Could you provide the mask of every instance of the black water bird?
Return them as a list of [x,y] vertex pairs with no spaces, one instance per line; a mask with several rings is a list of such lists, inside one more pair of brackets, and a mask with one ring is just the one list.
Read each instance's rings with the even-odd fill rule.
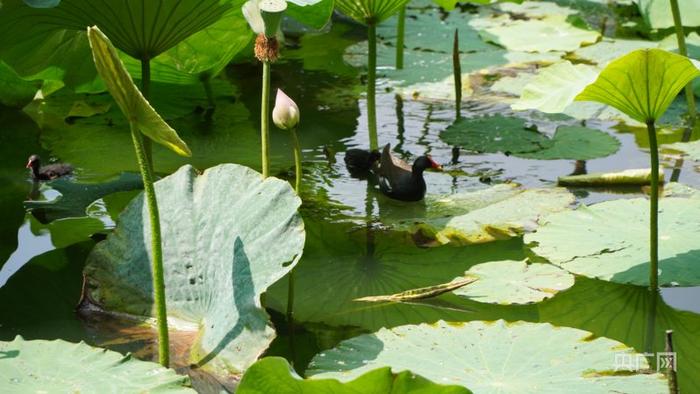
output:
[[41,158],[35,154],[30,156],[25,167],[31,169],[31,176],[36,181],[46,181],[55,179],[63,176],[70,175],[74,169],[70,164],[62,163],[58,163],[41,166]]
[[344,161],[348,170],[353,177],[360,178],[366,178],[376,165],[382,155],[376,150],[371,151],[360,149],[350,149],[345,152]]

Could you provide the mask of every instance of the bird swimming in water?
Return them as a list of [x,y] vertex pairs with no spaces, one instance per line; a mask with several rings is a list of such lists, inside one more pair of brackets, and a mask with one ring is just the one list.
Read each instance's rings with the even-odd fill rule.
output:
[[41,166],[41,159],[38,155],[34,154],[29,157],[26,167],[31,170],[30,174],[35,181],[46,181],[55,179],[63,176],[72,174],[73,168],[70,164],[62,163],[58,163]]

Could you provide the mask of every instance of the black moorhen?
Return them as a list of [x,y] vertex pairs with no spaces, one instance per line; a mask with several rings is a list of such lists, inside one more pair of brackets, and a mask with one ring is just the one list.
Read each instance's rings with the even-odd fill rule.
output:
[[31,175],[34,180],[43,181],[52,180],[72,173],[73,167],[69,164],[59,163],[41,166],[41,158],[37,155],[31,155],[28,160],[26,168],[31,168]]
[[352,176],[358,178],[366,178],[373,169],[376,162],[378,162],[381,156],[377,150],[370,151],[359,149],[350,149],[345,152],[344,160],[347,168],[351,175]]
[[421,156],[417,158],[412,166],[400,159],[392,155],[390,151],[390,144],[386,144],[381,155],[379,167],[376,171],[379,178],[379,182],[380,190],[386,195],[391,198],[404,201],[418,201],[424,198],[426,191],[426,184],[423,177],[424,170],[431,168],[440,170],[443,168],[429,156]]

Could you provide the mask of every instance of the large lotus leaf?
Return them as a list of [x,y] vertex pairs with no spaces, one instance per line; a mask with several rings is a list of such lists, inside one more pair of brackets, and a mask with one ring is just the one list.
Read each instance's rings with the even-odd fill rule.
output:
[[538,302],[552,297],[561,291],[568,289],[574,285],[574,276],[561,269],[549,264],[534,263],[529,264],[525,261],[510,261],[506,260],[479,264],[470,268],[465,274],[478,279],[474,283],[454,290],[455,294],[481,302],[505,304],[522,304]]
[[535,109],[548,113],[559,113],[564,111],[574,100],[577,95],[598,76],[599,70],[595,67],[583,64],[572,65],[568,60],[539,70],[537,74],[523,89],[519,99],[511,107],[515,110],[522,110]]
[[529,52],[573,51],[585,44],[593,44],[601,34],[594,31],[586,30],[573,26],[566,21],[566,15],[553,15],[540,19],[516,20],[506,17],[489,18],[485,20],[475,19],[471,24],[481,30],[483,38],[511,50]]
[[389,368],[376,369],[346,383],[333,379],[302,379],[294,371],[285,359],[277,357],[268,357],[260,360],[248,369],[236,391],[241,394],[287,393],[310,394],[354,394],[361,393],[365,394],[410,393],[420,392],[429,393],[467,394],[470,392],[461,386],[445,386],[431,382],[419,376],[406,372],[394,375]]
[[[578,186],[589,187],[612,186],[631,186],[649,185],[651,181],[651,169],[630,169],[617,172],[601,173],[591,173],[559,177],[557,181],[558,185],[563,186]],[[662,168],[659,171],[659,179],[663,184],[665,175]]]
[[[314,378],[335,378],[345,382],[373,369],[389,366],[395,373],[409,371],[444,384],[458,384],[476,392],[527,393],[541,393],[544,387],[550,392],[625,393],[658,393],[667,391],[667,383],[662,374],[646,374],[641,371],[615,370],[615,355],[637,356],[634,350],[619,342],[605,338],[592,339],[590,332],[542,323],[508,323],[501,320],[494,322],[448,323],[441,321],[433,325],[406,325],[361,336],[342,342],[334,349],[320,353],[312,361],[306,373]],[[642,368],[649,368],[645,360]]]
[[[476,319],[494,319],[506,316],[511,319],[536,319],[527,308],[511,308],[482,304],[449,294],[436,298],[434,303],[428,304],[419,302],[372,304],[354,301],[362,297],[390,294],[447,282],[460,275],[472,265],[502,258],[518,260],[524,258],[521,240],[514,240],[456,248],[448,246],[435,248],[416,247],[407,233],[373,230],[349,225],[306,221],[308,240],[303,257],[294,271],[294,319],[299,322],[318,322],[340,327],[352,326],[370,330],[410,323],[431,322],[439,320],[462,321]],[[266,306],[284,312],[287,306],[288,281],[282,280],[270,288],[266,295]]]
[[321,29],[327,24],[333,12],[334,6],[334,0],[288,0],[288,6],[285,14],[299,22],[315,29]]
[[377,24],[381,22],[397,12],[410,1],[408,0],[383,0],[379,1],[375,0],[335,0],[335,5],[341,12],[359,22],[364,23],[370,23]]
[[[670,2],[666,0],[639,0],[637,3],[639,10],[648,26],[654,29],[666,29],[674,26],[674,22],[671,10]],[[700,1],[696,0],[677,0],[683,26],[700,26]]]
[[539,151],[513,154],[516,156],[535,159],[546,160],[566,159],[571,160],[590,160],[609,156],[617,152],[621,145],[619,140],[615,137],[605,132],[584,127],[578,126],[563,126],[558,128],[552,139],[552,145]]
[[96,27],[89,27],[88,35],[96,68],[106,84],[108,90],[119,106],[122,112],[132,126],[137,128],[152,140],[165,146],[177,153],[184,156],[191,156],[191,152],[185,142],[181,140],[174,129],[168,125],[154,109],[135,85],[132,79],[108,38]]
[[551,146],[551,140],[546,136],[530,127],[526,127],[526,121],[520,118],[498,115],[469,118],[459,118],[440,134],[440,138],[449,145],[461,147],[465,149],[482,153],[489,153],[502,152],[508,155],[515,153],[535,152]]
[[635,50],[655,48],[659,47],[659,42],[643,40],[615,39],[606,37],[602,40],[592,45],[583,47],[573,52],[572,57],[574,59],[588,63],[592,63],[601,68],[605,67],[610,62]]
[[642,49],[630,53],[608,64],[593,83],[589,85],[577,96],[575,100],[600,102],[612,106],[640,122],[655,121],[660,118],[682,88],[700,74],[700,71],[688,58],[659,49]]
[[4,62],[0,61],[0,105],[11,107],[21,108],[31,101],[41,86],[41,81],[36,81],[30,82],[23,79],[10,67]]
[[[222,368],[235,372],[243,371],[266,349],[274,336],[266,314],[260,303],[260,295],[294,266],[302,253],[304,238],[303,222],[297,212],[300,201],[287,182],[272,178],[263,179],[258,173],[240,165],[226,164],[208,169],[200,175],[190,165],[155,183],[159,205],[163,238],[164,272],[169,316],[194,323],[199,328],[198,339],[190,354],[192,363],[215,369]],[[147,207],[141,194],[123,212],[114,233],[96,247],[88,259],[85,271],[88,282],[87,297],[105,309],[140,316],[153,315],[153,304],[151,284],[150,251],[144,240],[150,239]]]
[[[663,301],[671,298],[663,293],[688,289],[663,289],[661,293],[642,287],[630,286],[578,277],[573,288],[539,304],[539,315],[541,319],[555,325],[564,325],[588,331],[597,337],[604,337],[616,340],[641,351],[648,352],[653,356],[649,358],[640,356],[626,360],[627,364],[636,365],[643,360],[652,360],[658,362],[660,353],[665,351],[665,330],[673,330],[673,343],[677,358],[678,381],[681,392],[700,392],[700,382],[697,378],[697,372],[700,368],[700,343],[697,339],[700,332],[700,314],[676,310]],[[694,297],[687,297],[688,302],[694,302]],[[686,364],[686,368],[679,367]]]
[[143,185],[141,177],[137,174],[133,173],[122,173],[118,178],[104,182],[98,183],[78,183],[68,179],[59,179],[49,182],[45,186],[60,193],[59,197],[49,201],[36,200],[24,202],[25,208],[33,211],[35,215],[46,221],[51,221],[62,218],[71,217],[81,217],[87,215],[86,209],[89,205],[103,197],[117,192],[141,189]]
[[[649,201],[645,199],[630,199],[604,202],[572,211],[554,214],[545,218],[537,232],[525,236],[525,243],[536,242],[532,251],[553,263],[573,273],[614,282],[645,286],[649,285]],[[659,202],[659,285],[664,286],[694,286],[700,284],[700,250],[697,246],[696,240],[700,231],[700,223],[688,219],[700,216],[700,203],[699,199],[665,198]]]
[[116,352],[92,347],[82,342],[76,344],[60,340],[49,341],[43,340],[25,340],[19,335],[12,342],[0,342],[0,379],[3,383],[3,391],[9,393],[54,391],[52,392],[100,392],[109,387],[114,392],[147,392],[154,391],[166,393],[194,393],[195,391],[186,386],[190,380],[186,377],[178,375],[172,370],[164,368],[156,363],[137,360],[129,355],[125,356]]
[[700,161],[700,141],[693,141],[691,142],[679,142],[671,144],[666,144],[662,147],[669,149],[677,150],[682,152],[686,154],[690,158],[695,161]]
[[526,17],[522,19],[541,18],[553,15],[558,15],[567,16],[577,14],[578,11],[568,7],[564,7],[552,2],[526,1],[518,4],[507,2],[497,4],[496,7],[502,11],[511,14],[521,15]]

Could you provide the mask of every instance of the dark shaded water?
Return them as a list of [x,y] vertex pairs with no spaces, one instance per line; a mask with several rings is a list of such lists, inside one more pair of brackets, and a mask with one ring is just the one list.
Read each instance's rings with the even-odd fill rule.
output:
[[[359,75],[341,76],[305,69],[301,61],[289,60],[273,67],[273,80],[301,105],[302,117],[300,136],[304,150],[304,216],[308,238],[304,256],[296,270],[295,316],[298,324],[292,341],[285,321],[287,278],[281,280],[268,291],[265,300],[280,335],[267,353],[289,357],[300,374],[313,355],[359,333],[410,323],[431,322],[441,319],[459,321],[507,319],[540,322],[578,328],[620,341],[642,352],[663,351],[663,330],[674,328],[682,392],[700,392],[700,309],[698,288],[667,289],[659,296],[641,288],[578,277],[574,287],[541,304],[517,306],[489,305],[447,294],[432,303],[408,304],[359,305],[351,300],[366,295],[386,294],[448,281],[475,264],[489,261],[526,258],[528,252],[520,238],[467,247],[420,248],[408,235],[386,230],[381,221],[386,212],[412,209],[410,205],[390,201],[364,181],[351,178],[343,166],[343,152],[349,148],[365,148],[368,144],[364,100],[359,98]],[[22,201],[37,197],[23,165],[31,152],[74,164],[78,168],[77,181],[101,180],[135,168],[129,135],[103,124],[101,116],[69,125],[58,123],[39,129],[34,119],[50,119],[51,108],[63,106],[60,98],[39,107],[26,109],[34,118],[21,111],[0,108],[0,181],[4,187],[0,197],[0,262],[0,339],[8,340],[19,334],[27,338],[81,340],[123,352],[130,351],[145,359],[153,359],[153,332],[147,328],[98,316],[81,317],[75,311],[81,292],[83,263],[92,246],[112,229],[118,213],[134,192],[102,199],[90,208],[91,218],[66,219],[47,225],[24,210]],[[497,154],[463,153],[454,161],[452,148],[437,137],[454,119],[454,111],[449,104],[430,104],[397,98],[393,92],[382,91],[378,96],[379,144],[391,143],[395,153],[407,159],[428,153],[448,171],[426,174],[430,194],[446,194],[483,188],[486,178],[492,183],[513,181],[529,187],[554,186],[557,177],[574,172],[575,162],[529,160]],[[191,160],[184,160],[156,147],[156,167],[163,176],[188,161],[200,169],[230,161],[258,168],[258,94],[258,66],[240,63],[227,69],[226,78],[217,84],[217,110],[210,120],[198,112],[172,122],[196,154]],[[621,128],[608,121],[588,123],[617,137],[623,145],[617,154],[585,163],[589,173],[647,167],[649,158],[644,145],[644,130]],[[291,177],[292,157],[287,134],[272,130],[273,170],[281,177]],[[577,203],[592,203],[610,199],[640,197],[641,189],[618,191],[576,189]],[[466,104],[464,115],[508,112],[507,106],[474,102]],[[679,163],[680,182],[700,187],[700,177],[693,162]],[[232,388],[234,381],[222,382],[191,371],[200,389],[206,391],[221,384]],[[350,38],[359,41],[360,34],[347,25],[336,25]],[[186,364],[185,351],[176,349],[179,342],[175,340],[175,364]],[[680,141],[682,129],[663,137],[666,142]],[[551,122],[533,117],[543,131],[552,131]],[[667,180],[677,161],[665,159]],[[38,198],[56,198],[56,192],[41,190]]]

